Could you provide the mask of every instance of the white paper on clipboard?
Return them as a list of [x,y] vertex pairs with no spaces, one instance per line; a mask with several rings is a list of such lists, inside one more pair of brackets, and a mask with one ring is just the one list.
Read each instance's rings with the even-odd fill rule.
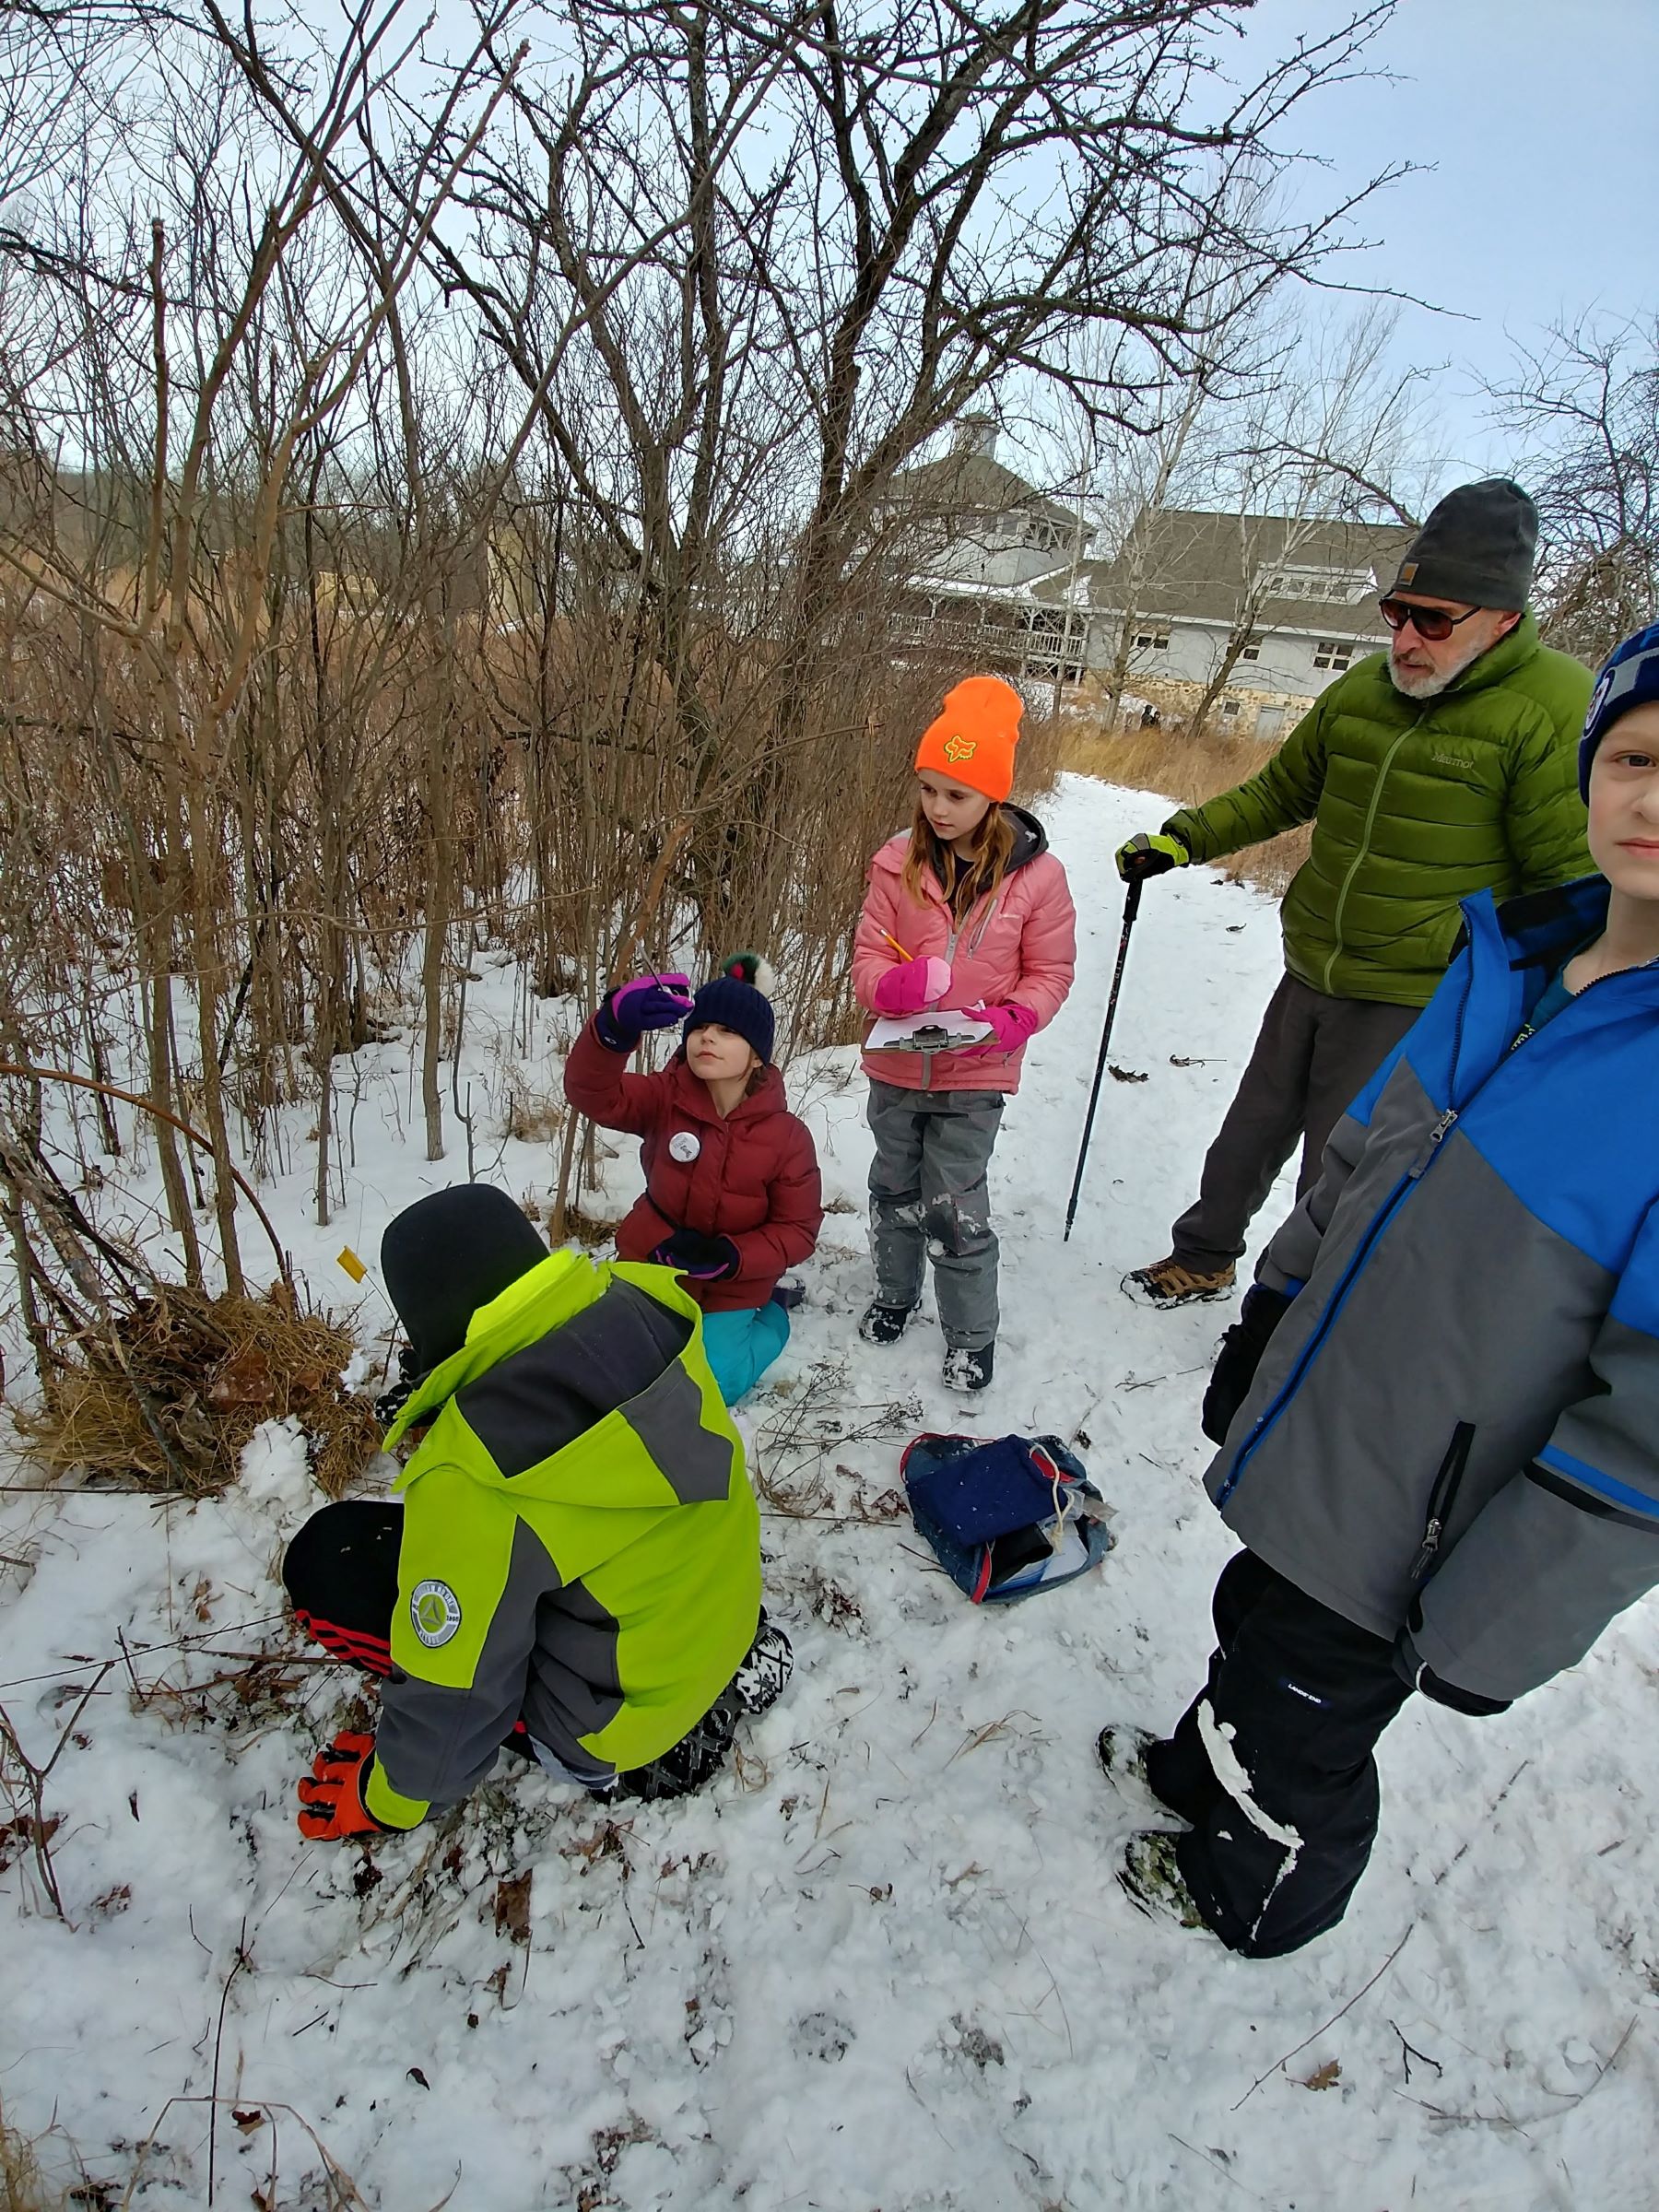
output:
[[943,1012],[935,1010],[900,1018],[877,1018],[865,1041],[865,1050],[877,1052],[936,1053],[959,1050],[994,1036],[991,1025],[960,1009]]

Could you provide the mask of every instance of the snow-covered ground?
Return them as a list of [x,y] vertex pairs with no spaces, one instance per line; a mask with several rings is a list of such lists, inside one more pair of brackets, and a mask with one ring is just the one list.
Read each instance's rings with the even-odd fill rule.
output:
[[[1109,853],[1159,803],[1069,777],[1044,809],[1081,910],[1080,973],[1070,1006],[1034,1045],[992,1171],[1005,1265],[997,1382],[974,1426],[1072,1433],[1115,1511],[1116,1547],[1099,1575],[1012,1610],[979,1613],[934,1572],[890,1496],[908,1434],[967,1424],[937,1382],[941,1344],[931,1318],[888,1352],[859,1345],[867,1141],[853,1054],[828,1055],[790,1080],[819,1139],[831,1212],[790,1351],[747,1412],[765,1486],[809,1517],[767,1508],[768,1601],[795,1641],[796,1678],[712,1794],[615,1819],[529,1771],[490,1784],[453,1821],[366,1851],[300,1840],[292,1788],[354,1689],[343,1672],[307,1665],[286,1700],[237,1694],[246,1658],[285,1639],[273,1563],[312,1501],[297,1438],[262,1431],[240,1490],[194,1509],[95,1493],[0,1496],[0,1701],[37,1759],[70,1730],[45,1792],[67,1927],[46,1912],[27,1853],[0,1877],[0,2107],[29,2135],[55,2121],[115,2202],[145,2205],[374,2206],[394,2212],[741,2206],[752,2212],[947,2212],[1266,2206],[1287,2212],[1652,2207],[1659,2071],[1659,1771],[1652,1750],[1659,1612],[1629,1615],[1582,1666],[1502,1717],[1479,1724],[1415,1702],[1383,1742],[1384,1824],[1373,1864],[1341,1929],[1293,1960],[1254,1964],[1135,1913],[1111,1877],[1129,1821],[1093,1763],[1093,1735],[1108,1716],[1166,1724],[1191,1693],[1208,1648],[1206,1594],[1230,1543],[1202,1495],[1197,1404],[1222,1310],[1148,1313],[1120,1294],[1124,1270],[1164,1253],[1279,966],[1273,903],[1206,870],[1150,886],[1131,954],[1112,1060],[1146,1081],[1107,1081],[1074,1241],[1060,1232],[1122,909]],[[465,1168],[422,1162],[407,1131],[407,1043],[366,1051],[347,1213],[327,1232],[310,1227],[306,1165],[265,1196],[317,1294],[353,1302],[334,1259],[344,1236],[371,1258],[390,1213]],[[470,994],[466,1078],[500,1092],[513,978],[495,969]],[[507,1142],[495,1176],[520,1196],[548,1188],[547,1147]],[[629,1144],[606,1171],[618,1211],[638,1185]],[[386,1316],[362,1293],[366,1340]]]

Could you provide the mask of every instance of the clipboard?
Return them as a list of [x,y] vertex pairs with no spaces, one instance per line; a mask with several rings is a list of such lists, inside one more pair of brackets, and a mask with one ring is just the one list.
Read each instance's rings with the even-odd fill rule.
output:
[[864,1043],[865,1052],[934,1053],[961,1050],[994,1037],[992,1026],[965,1011],[953,1009],[947,1011],[935,1010],[902,1018],[877,1018]]

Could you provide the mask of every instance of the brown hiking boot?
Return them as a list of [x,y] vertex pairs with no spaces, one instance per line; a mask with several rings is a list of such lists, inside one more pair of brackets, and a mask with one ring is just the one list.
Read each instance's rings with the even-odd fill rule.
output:
[[1124,1288],[1139,1302],[1167,1307],[1188,1303],[1212,1301],[1225,1297],[1235,1287],[1236,1268],[1231,1262],[1214,1271],[1192,1268],[1173,1254],[1155,1264],[1131,1272],[1124,1280]]

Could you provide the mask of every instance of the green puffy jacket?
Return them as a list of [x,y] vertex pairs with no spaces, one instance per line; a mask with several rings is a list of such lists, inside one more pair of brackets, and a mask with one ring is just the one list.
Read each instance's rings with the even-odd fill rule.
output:
[[754,1638],[761,1601],[759,1520],[741,1444],[703,1355],[700,1310],[667,1269],[641,1265],[596,1265],[576,1252],[553,1253],[474,1315],[464,1347],[418,1383],[386,1440],[425,1421],[430,1428],[404,1471],[405,1515],[388,1677],[364,1803],[383,1825],[407,1829],[484,1778],[516,1721],[571,1773],[594,1783],[651,1762],[680,1740],[724,1690]]
[[1291,882],[1281,909],[1287,967],[1300,982],[1329,995],[1410,1006],[1426,1006],[1444,972],[1460,924],[1459,900],[1484,888],[1500,900],[1591,873],[1575,756],[1593,678],[1580,663],[1541,645],[1531,613],[1439,697],[1414,702],[1394,689],[1384,653],[1370,656],[1328,688],[1262,772],[1199,807],[1179,811],[1163,827],[1184,841],[1195,861],[1210,861],[1312,819],[1311,855]]

